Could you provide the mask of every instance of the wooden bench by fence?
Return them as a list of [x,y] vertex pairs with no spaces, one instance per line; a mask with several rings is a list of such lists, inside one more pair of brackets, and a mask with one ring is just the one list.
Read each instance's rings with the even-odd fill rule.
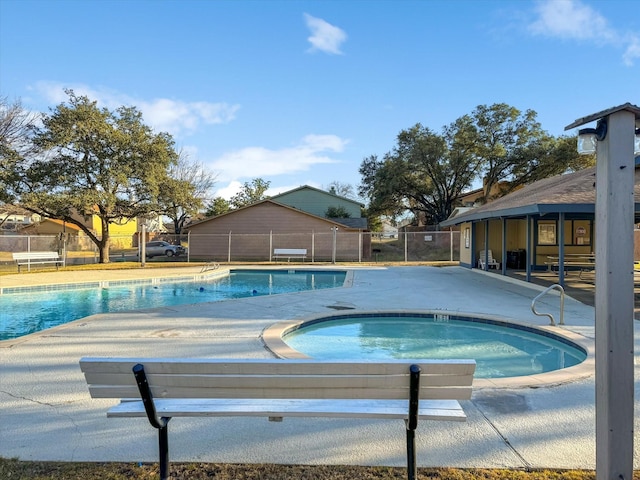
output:
[[307,249],[285,248],[275,248],[273,257],[274,259],[285,258],[289,261],[293,258],[300,258],[304,260],[307,254]]
[[16,263],[18,267],[18,272],[20,272],[20,267],[26,265],[29,272],[32,265],[43,264],[55,264],[57,270],[60,265],[64,266],[64,258],[61,258],[57,252],[49,251],[33,251],[29,252],[21,252],[13,253],[13,259]]
[[147,417],[152,426],[159,430],[159,455],[160,479],[165,480],[169,474],[168,439],[168,422],[173,417],[208,416],[238,416],[267,417],[273,421],[281,421],[283,417],[317,417],[403,419],[406,426],[408,479],[415,480],[416,471],[415,432],[419,420],[440,420],[465,421],[466,417],[459,401],[471,398],[475,360],[405,360],[381,362],[353,362],[277,359],[259,360],[170,358],[166,359],[106,358],[82,358],[80,364],[93,398],[121,398],[121,402],[108,410],[107,417]]

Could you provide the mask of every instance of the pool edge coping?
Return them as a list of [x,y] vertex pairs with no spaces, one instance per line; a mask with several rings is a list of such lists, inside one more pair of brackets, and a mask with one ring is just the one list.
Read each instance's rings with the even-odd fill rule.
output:
[[[520,326],[534,331],[538,330],[563,338],[569,342],[575,344],[586,352],[586,357],[584,361],[577,365],[549,372],[525,376],[498,378],[473,378],[473,389],[501,388],[533,388],[554,386],[573,382],[593,376],[595,372],[595,344],[594,340],[581,334],[560,326],[540,326],[489,315],[468,312],[441,310],[413,310],[397,309],[393,310],[352,311],[341,315],[374,315],[395,313],[429,315],[447,315],[464,316]],[[290,347],[283,339],[286,333],[300,328],[306,324],[317,322],[321,319],[335,317],[341,314],[328,315],[324,313],[295,320],[286,320],[275,323],[264,329],[260,336],[265,347],[277,357],[287,359],[302,359],[310,357]]]
[[8,295],[32,293],[51,292],[69,290],[75,290],[89,288],[104,288],[112,286],[129,285],[150,285],[174,282],[191,281],[195,281],[214,278],[230,272],[231,268],[221,268],[216,270],[210,270],[206,272],[196,273],[189,273],[178,275],[164,275],[140,278],[127,278],[77,282],[65,282],[47,283],[4,287],[0,287],[0,295]]

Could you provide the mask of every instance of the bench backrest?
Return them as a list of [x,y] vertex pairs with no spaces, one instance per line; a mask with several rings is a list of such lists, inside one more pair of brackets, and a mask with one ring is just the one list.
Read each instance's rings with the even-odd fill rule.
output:
[[303,249],[281,248],[277,248],[275,249],[274,250],[274,254],[279,255],[306,255],[307,253],[307,249]]
[[409,366],[415,363],[421,367],[420,388],[420,399],[470,399],[475,360],[407,360],[383,362],[346,362],[299,359],[247,360],[226,359],[84,358],[79,361],[93,398],[141,398],[131,369],[138,363],[144,366],[154,398],[243,398],[358,399],[409,399]]
[[23,252],[13,253],[13,259],[16,260],[43,259],[58,259],[60,255],[56,252],[46,251],[36,251],[32,252]]

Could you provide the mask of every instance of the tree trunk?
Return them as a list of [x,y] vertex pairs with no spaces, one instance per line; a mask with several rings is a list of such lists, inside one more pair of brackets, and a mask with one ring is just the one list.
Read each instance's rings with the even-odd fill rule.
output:
[[98,244],[99,252],[99,263],[109,263],[109,249],[110,241],[109,224],[103,217],[102,222],[102,238]]
[[109,263],[110,259],[109,258],[109,242],[107,237],[106,241],[103,237],[103,239],[99,244],[98,246],[99,250],[99,263]]

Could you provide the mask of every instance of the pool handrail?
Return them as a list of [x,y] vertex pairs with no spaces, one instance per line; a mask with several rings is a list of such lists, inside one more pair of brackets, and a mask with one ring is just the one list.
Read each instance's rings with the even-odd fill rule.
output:
[[560,291],[560,304],[559,325],[564,325],[564,300],[565,292],[563,287],[559,284],[554,284],[548,287],[533,299],[531,305],[531,309],[534,314],[538,316],[545,316],[549,317],[550,321],[550,325],[555,326],[556,323],[552,314],[548,313],[540,313],[536,311],[535,306],[536,301],[547,293],[552,289],[556,289]]

